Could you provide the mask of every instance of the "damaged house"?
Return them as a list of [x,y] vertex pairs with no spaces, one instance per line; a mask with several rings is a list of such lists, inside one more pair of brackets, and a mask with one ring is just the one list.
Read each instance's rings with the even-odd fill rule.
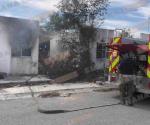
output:
[[[46,70],[51,67],[55,64],[59,62],[63,61],[63,59],[67,59],[69,57],[70,53],[67,53],[67,49],[66,51],[63,51],[60,49],[62,44],[62,41],[60,41],[61,33],[59,32],[53,32],[49,33],[41,29],[40,36],[39,53],[40,66],[43,66],[41,64],[47,65],[46,66]],[[91,61],[92,61],[94,65],[93,70],[102,70],[107,68],[108,62],[108,57],[107,53],[108,50],[106,46],[112,39],[114,36],[114,30],[104,29],[97,29],[96,38],[94,42],[90,43],[90,55]],[[67,36],[69,39],[69,36],[75,36],[75,34],[72,34],[71,31],[70,31]],[[63,70],[63,67],[61,67],[60,70]],[[40,69],[44,69],[45,68],[41,67]],[[52,72],[52,70],[49,70],[49,72]],[[43,73],[43,71],[39,72],[42,73]],[[69,64],[68,66],[67,68],[69,68]],[[76,38],[80,39],[77,37],[76,37]],[[54,68],[55,70],[57,69],[55,68]],[[64,69],[66,70],[68,69]]]
[[38,22],[30,20],[21,19],[9,17],[2,17],[1,15],[0,20],[0,72],[9,74],[10,75],[23,75],[38,74],[38,61],[39,39],[39,27]]
[[108,48],[105,46],[113,39],[114,35],[114,30],[108,29],[98,29],[97,31],[96,38],[95,42],[91,43],[90,46],[90,51],[91,59],[95,65],[95,69],[98,70],[103,69],[108,67]]
[[[46,74],[50,76],[51,76],[51,78],[58,76],[62,74],[64,74],[60,72],[63,71],[64,66],[61,65],[62,63],[67,61],[70,57],[70,54],[68,50],[67,49],[63,49],[61,39],[61,33],[63,32],[51,32],[49,33],[41,29],[40,30],[40,36],[39,53],[39,74]],[[70,68],[68,64],[67,69],[65,69],[65,72],[69,72]]]
[[[108,57],[107,53],[108,49],[106,46],[112,39],[114,36],[114,30],[108,29],[97,29],[96,38],[94,42],[90,43],[90,57],[92,61],[95,65],[95,69],[99,70],[100,69],[104,68],[104,64],[106,64],[108,60],[107,61]],[[59,41],[61,36],[60,37],[60,32],[58,32],[48,33],[41,30],[40,35],[40,46],[39,44],[40,51],[39,55],[41,55],[41,57],[55,57],[63,53],[60,48],[61,44],[61,41]],[[69,33],[68,36],[73,34]],[[75,34],[74,35],[75,37]]]

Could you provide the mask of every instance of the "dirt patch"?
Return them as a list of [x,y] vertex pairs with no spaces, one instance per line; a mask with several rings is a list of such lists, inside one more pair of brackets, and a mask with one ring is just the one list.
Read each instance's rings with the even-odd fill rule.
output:
[[119,89],[117,88],[99,88],[101,89],[96,89],[92,91],[98,92],[102,92],[115,91]]

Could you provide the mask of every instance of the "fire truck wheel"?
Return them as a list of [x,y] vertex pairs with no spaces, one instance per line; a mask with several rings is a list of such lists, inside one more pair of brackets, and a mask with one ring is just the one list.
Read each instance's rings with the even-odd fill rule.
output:
[[134,95],[136,91],[136,90],[135,86],[132,81],[128,81],[130,82],[123,83],[121,84],[119,90],[120,88],[120,91],[121,103],[127,105],[132,106],[134,102],[133,99],[134,101],[133,97],[134,99]]

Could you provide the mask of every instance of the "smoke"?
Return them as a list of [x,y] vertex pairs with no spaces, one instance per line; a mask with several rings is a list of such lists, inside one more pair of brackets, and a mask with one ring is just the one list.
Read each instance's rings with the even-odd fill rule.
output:
[[12,51],[16,51],[21,49],[19,48],[26,48],[24,49],[32,48],[34,45],[37,39],[39,34],[38,23],[34,21],[28,20],[26,20],[14,18],[0,17],[0,21],[3,26],[4,26],[3,31],[5,31],[5,35],[6,33],[8,37],[7,39],[9,40],[11,47]]
[[[11,67],[10,68],[11,60],[11,56],[19,56],[17,57],[24,56],[31,56],[31,52],[32,48],[37,40],[39,35],[39,30],[38,23],[34,21],[28,20],[19,19],[15,18],[1,17],[0,15],[0,72],[10,73]],[[23,51],[21,50],[26,49]]]

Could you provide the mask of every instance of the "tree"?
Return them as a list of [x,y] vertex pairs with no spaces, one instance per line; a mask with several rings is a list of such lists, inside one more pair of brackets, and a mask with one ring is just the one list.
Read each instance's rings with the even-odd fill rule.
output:
[[79,36],[81,48],[86,51],[84,51],[80,53],[81,61],[80,67],[83,68],[89,66],[91,63],[89,52],[89,43],[95,41],[96,30],[95,26],[98,19],[100,23],[102,23],[104,19],[104,16],[106,13],[108,2],[109,4],[108,0],[62,0],[59,5],[59,7],[62,13],[63,13],[64,21],[64,28],[66,29],[70,29],[74,28],[75,30],[79,31]]
[[49,17],[49,21],[46,23],[45,27],[47,31],[58,31],[62,29],[63,27],[62,28],[63,24],[63,16],[58,13],[54,13],[53,15]]
[[[71,54],[75,57],[71,59],[78,58],[76,62],[79,63],[74,65],[79,65],[78,69],[82,70],[86,67],[88,67],[92,64],[93,64],[90,59],[90,52],[89,45],[90,43],[95,41],[96,29],[96,27],[97,21],[103,24],[104,16],[106,13],[107,7],[109,2],[107,1],[109,0],[61,0],[61,1],[58,6],[58,7],[60,10],[60,12],[56,14],[56,13],[50,17],[50,22],[47,23],[46,26],[49,31],[53,31],[51,30],[58,31],[63,31],[61,37],[62,35],[60,42],[63,43],[63,46],[70,50]],[[79,42],[74,36],[73,34],[71,38],[65,37],[68,35],[64,32],[67,30],[70,32],[74,31],[75,34],[78,34],[79,38]]]
[[68,18],[69,21],[70,19],[70,22],[75,23],[79,27],[84,24],[93,25],[94,25],[95,19],[99,19],[99,21],[103,21],[105,13],[106,13],[106,9],[108,4],[108,0],[62,0],[59,5],[59,7],[61,11],[61,12],[65,13]]

